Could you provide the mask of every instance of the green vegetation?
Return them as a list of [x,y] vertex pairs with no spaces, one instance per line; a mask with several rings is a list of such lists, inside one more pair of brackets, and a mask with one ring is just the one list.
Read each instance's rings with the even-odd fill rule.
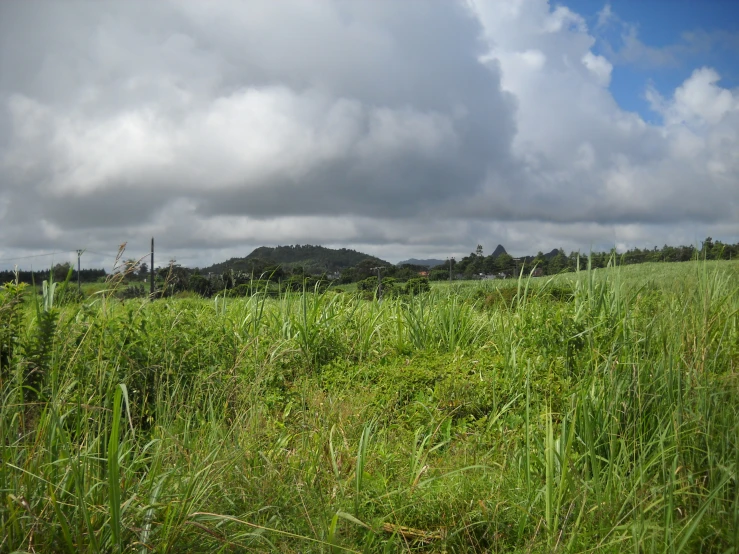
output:
[[[332,284],[347,285],[358,284],[360,290],[366,290],[376,277],[380,268],[382,279],[387,281],[389,295],[418,289],[418,284],[404,285],[420,277],[430,281],[465,280],[479,280],[485,278],[516,278],[523,272],[534,277],[578,271],[580,252],[564,253],[563,249],[555,249],[548,253],[514,258],[499,244],[489,256],[484,256],[482,244],[474,252],[458,261],[452,258],[433,267],[424,264],[439,260],[412,260],[396,265],[350,249],[334,249],[310,245],[258,247],[245,258],[234,258],[204,269],[182,267],[172,259],[167,266],[157,268],[154,275],[156,296],[161,297],[190,294],[208,298],[225,291],[232,296],[246,296],[258,289],[273,295],[318,287],[324,290]],[[739,253],[739,244],[725,244],[707,237],[699,249],[689,246],[655,248],[651,250],[634,248],[621,255],[612,252],[593,252],[588,256],[592,268],[605,268],[614,258],[623,265],[659,262],[683,262],[693,260],[733,260]],[[117,288],[117,297],[124,299],[149,297],[150,289],[147,285],[150,275],[148,265],[144,260],[122,259],[125,243],[116,258],[112,275],[108,276],[103,269],[83,269],[78,278],[88,292],[101,291],[107,278],[118,279],[128,287]],[[1,271],[0,283],[16,279],[27,284],[40,284],[48,272]],[[57,282],[69,277],[74,284],[78,281],[77,273],[69,263],[55,265],[51,271]]]
[[[566,255],[563,249],[555,249],[546,254],[538,252],[536,256],[525,256],[514,260],[500,244],[489,256],[483,256],[483,247],[478,245],[475,252],[458,261],[451,261],[454,273],[465,279],[471,279],[482,274],[504,274],[509,277],[518,275],[522,266],[529,269],[536,267],[540,275],[556,275],[563,272],[576,272],[581,253],[575,252]],[[605,268],[616,256],[621,264],[626,265],[656,262],[684,262],[697,259],[706,260],[727,260],[736,259],[739,254],[739,244],[726,244],[708,237],[702,243],[700,248],[689,246],[674,247],[665,245],[661,248],[647,249],[633,248],[620,255],[616,254],[615,249],[609,252],[591,252],[590,257],[591,266],[595,268]],[[431,280],[444,280],[448,278],[449,261],[434,268],[429,275]]]
[[59,288],[48,282],[35,297],[23,284],[7,283],[0,294],[0,552],[664,552],[737,552],[739,537],[739,262],[656,264],[579,271],[551,278],[435,284],[429,292],[415,282],[408,294],[368,300],[358,292],[281,291],[275,296],[256,291],[247,297],[116,299],[119,278],[80,304],[73,298],[60,303]]

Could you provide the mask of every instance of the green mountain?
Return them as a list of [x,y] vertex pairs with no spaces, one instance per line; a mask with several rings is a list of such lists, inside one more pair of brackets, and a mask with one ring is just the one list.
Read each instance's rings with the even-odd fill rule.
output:
[[280,266],[284,269],[291,269],[298,266],[302,267],[305,273],[316,274],[328,273],[338,271],[355,266],[362,262],[378,265],[392,265],[387,262],[375,257],[349,249],[332,249],[321,246],[307,245],[294,245],[296,246],[259,247],[244,258],[233,258],[200,271],[207,273],[222,273],[228,270],[251,272],[260,273],[270,267]]

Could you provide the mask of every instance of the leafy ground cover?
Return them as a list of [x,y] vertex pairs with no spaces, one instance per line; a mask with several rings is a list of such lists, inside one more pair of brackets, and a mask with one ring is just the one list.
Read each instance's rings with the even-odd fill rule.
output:
[[275,298],[257,294],[246,298],[119,300],[103,290],[81,302],[59,303],[52,284],[36,297],[9,283],[0,293],[0,552],[735,552],[739,547],[739,266],[738,262],[691,262],[581,271],[553,278],[434,286],[430,293],[375,301],[347,291],[287,293]]

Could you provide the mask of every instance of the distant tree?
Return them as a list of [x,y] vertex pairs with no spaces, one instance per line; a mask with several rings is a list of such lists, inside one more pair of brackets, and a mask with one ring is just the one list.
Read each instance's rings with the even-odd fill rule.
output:
[[53,280],[56,282],[60,282],[65,281],[71,269],[71,266],[69,262],[65,262],[64,264],[57,264],[53,267],[52,272]]
[[528,267],[527,272],[534,269],[535,266],[547,275],[549,267],[549,262],[542,252],[540,250],[533,260],[526,266]]
[[450,271],[449,268],[449,262],[445,262],[444,264],[441,264],[429,270],[429,274],[428,277],[430,281],[435,281],[448,280]]
[[350,267],[341,272],[339,280],[340,284],[347,284],[355,282],[357,278],[358,273],[355,267]]
[[157,273],[157,277],[160,282],[157,288],[161,290],[164,295],[172,294],[183,291],[188,290],[189,280],[189,271],[185,268],[171,260],[169,266],[158,269]]
[[656,245],[654,248],[646,253],[645,254],[645,261],[653,262],[657,262],[661,261],[662,256],[660,251]]
[[287,275],[282,266],[278,265],[272,265],[264,268],[264,270],[261,275],[266,279],[270,281],[278,282],[283,279],[287,277]]
[[198,273],[194,273],[189,276],[188,285],[189,290],[191,290],[202,296],[207,297],[212,296],[214,288],[210,280]]
[[687,261],[692,260],[696,252],[694,246],[681,246],[677,249],[678,252],[676,261]]
[[483,259],[483,272],[487,274],[493,274],[496,270],[496,266],[495,264],[496,258],[491,255],[488,256]]
[[122,270],[124,274],[130,277],[135,276],[136,272],[139,271],[139,263],[135,260],[129,258],[123,262]]
[[478,244],[476,248],[475,255],[478,257],[484,257],[483,253],[483,249],[482,245]]
[[[583,260],[582,260],[579,252],[575,251],[571,251],[568,257],[568,267],[571,271],[575,271],[579,265],[582,270],[583,266]],[[612,252],[616,252],[613,249]]]
[[495,260],[495,270],[503,272],[509,272],[515,270],[515,262],[512,256],[506,253],[499,255]]
[[362,261],[355,266],[357,280],[362,280],[372,275],[376,275],[376,270],[372,269],[375,267],[379,267],[376,260],[377,259],[369,258]]
[[549,261],[549,274],[557,274],[567,270],[567,265],[568,261],[567,257],[562,249],[559,249],[557,254]]

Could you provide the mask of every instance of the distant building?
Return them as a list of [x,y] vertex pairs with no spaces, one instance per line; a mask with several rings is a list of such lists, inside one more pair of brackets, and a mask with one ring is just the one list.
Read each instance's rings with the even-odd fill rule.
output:
[[428,277],[429,275],[429,271],[419,271],[418,274],[421,277]]

